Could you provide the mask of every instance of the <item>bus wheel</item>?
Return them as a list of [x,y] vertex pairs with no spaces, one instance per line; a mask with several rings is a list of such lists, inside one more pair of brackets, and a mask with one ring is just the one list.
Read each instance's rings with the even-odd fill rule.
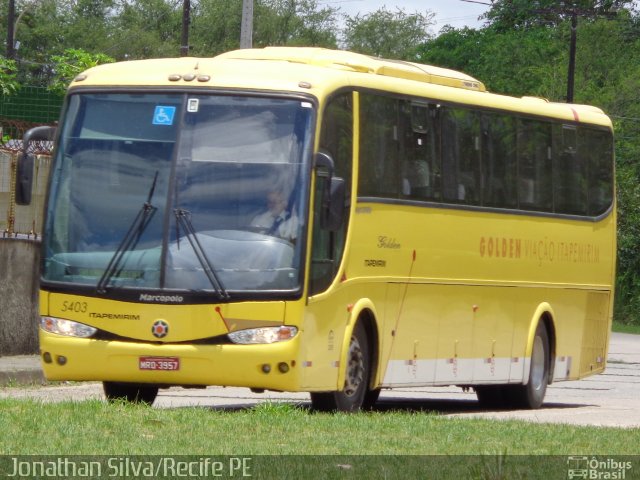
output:
[[521,408],[536,409],[542,405],[549,381],[550,363],[551,358],[548,333],[546,327],[543,322],[540,322],[537,327],[534,339],[530,365],[529,380],[526,385],[513,385],[507,386],[509,402],[512,406]]
[[135,403],[140,403],[150,405],[153,403],[158,393],[159,388],[155,386],[129,383],[111,382],[103,382],[103,389],[106,397],[109,402],[124,401]]
[[352,335],[347,356],[346,375],[344,387],[341,391],[329,392],[311,392],[312,409],[320,411],[330,411],[353,412],[358,411],[363,405],[367,393],[370,374],[370,359],[367,335],[362,323],[357,323]]

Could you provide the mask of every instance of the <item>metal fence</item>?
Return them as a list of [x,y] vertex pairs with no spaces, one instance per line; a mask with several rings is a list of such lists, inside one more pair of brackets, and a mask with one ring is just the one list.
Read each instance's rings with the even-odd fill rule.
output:
[[46,87],[22,86],[15,94],[9,95],[0,95],[0,117],[15,119],[27,122],[43,124],[50,124],[56,122],[59,117],[64,96],[60,94],[50,92]]
[[42,231],[45,191],[51,163],[51,153],[53,146],[51,142],[35,142],[30,146],[29,151],[37,154],[34,169],[34,178],[32,202],[27,206],[18,206],[15,201],[16,173],[17,159],[22,147],[22,137],[29,128],[41,125],[53,125],[58,119],[63,99],[62,95],[53,93],[44,87],[23,86],[15,94],[7,96],[0,95],[0,237],[27,236],[39,237]]

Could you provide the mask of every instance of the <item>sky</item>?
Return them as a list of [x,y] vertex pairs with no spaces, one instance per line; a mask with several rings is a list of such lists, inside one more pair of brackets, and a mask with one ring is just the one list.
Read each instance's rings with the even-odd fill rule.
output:
[[[460,0],[319,0],[317,4],[335,7],[339,7],[341,12],[352,17],[359,13],[363,15],[373,12],[384,6],[391,11],[395,11],[397,7],[402,9],[407,13],[433,11],[436,15],[434,19],[435,23],[432,33],[437,34],[444,25],[450,25],[456,28],[462,28],[466,26],[473,28],[480,28],[484,22],[477,19],[489,9],[489,5],[468,2]],[[490,3],[489,0],[478,0],[486,3]]]

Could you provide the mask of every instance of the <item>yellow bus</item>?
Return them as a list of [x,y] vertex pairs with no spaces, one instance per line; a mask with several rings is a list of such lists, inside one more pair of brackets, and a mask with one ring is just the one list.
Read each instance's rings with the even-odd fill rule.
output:
[[[107,398],[153,403],[159,388],[218,385],[280,391],[310,392],[313,409],[353,411],[374,405],[382,388],[454,385],[474,389],[481,404],[539,408],[551,381],[573,380],[604,371],[611,320],[616,246],[612,124],[599,108],[492,94],[473,77],[446,69],[325,49],[277,47],[234,51],[211,58],[179,58],[125,62],[94,67],[72,81],[57,132],[46,127],[29,132],[24,142],[55,138],[42,250],[40,347],[45,375],[50,380],[101,381]],[[20,201],[29,202],[29,154],[20,161]]]

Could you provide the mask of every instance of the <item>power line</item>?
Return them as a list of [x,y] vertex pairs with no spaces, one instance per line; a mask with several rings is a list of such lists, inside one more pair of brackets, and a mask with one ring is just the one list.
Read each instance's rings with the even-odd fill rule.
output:
[[481,4],[483,5],[492,6],[493,4],[493,2],[490,3],[473,0],[459,0],[461,1],[469,3]]

